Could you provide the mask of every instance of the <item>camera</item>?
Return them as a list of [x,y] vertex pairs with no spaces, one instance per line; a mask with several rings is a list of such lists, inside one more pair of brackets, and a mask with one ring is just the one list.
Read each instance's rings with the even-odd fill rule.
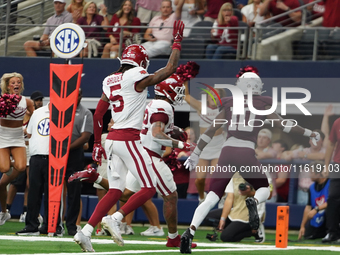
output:
[[217,240],[218,239],[218,235],[216,231],[214,229],[214,233],[213,234],[209,234],[209,232],[206,236],[206,240],[207,239],[213,242]]

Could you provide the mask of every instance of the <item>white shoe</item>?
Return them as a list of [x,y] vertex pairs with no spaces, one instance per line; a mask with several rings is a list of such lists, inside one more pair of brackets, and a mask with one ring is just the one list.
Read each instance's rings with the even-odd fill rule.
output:
[[118,220],[114,219],[110,216],[106,216],[102,218],[102,220],[101,224],[104,229],[104,230],[108,230],[110,233],[114,242],[118,244],[118,246],[124,246],[124,242],[120,233],[120,223]]
[[40,227],[41,227],[43,223],[43,218],[39,213],[38,220],[40,224],[39,228]]
[[126,235],[126,231],[127,223],[125,222],[121,222],[120,227],[120,231],[121,235]]
[[163,236],[164,234],[164,232],[161,226],[160,230],[157,226],[150,226],[146,231],[139,233],[143,236]]
[[27,212],[24,212],[24,213],[20,215],[19,222],[25,222],[25,220]]
[[91,238],[87,236],[84,235],[82,231],[79,231],[75,234],[74,239],[75,243],[77,243],[81,248],[83,252],[95,252],[92,246],[91,242]]
[[125,229],[125,235],[134,235],[135,234],[131,226],[129,225],[127,225]]
[[255,234],[255,242],[259,243],[263,243],[265,240],[265,231],[264,226],[261,222],[258,231],[257,229],[257,234]]
[[7,220],[11,219],[11,217],[10,213],[8,209],[6,209],[6,212],[0,212],[0,225],[4,225]]

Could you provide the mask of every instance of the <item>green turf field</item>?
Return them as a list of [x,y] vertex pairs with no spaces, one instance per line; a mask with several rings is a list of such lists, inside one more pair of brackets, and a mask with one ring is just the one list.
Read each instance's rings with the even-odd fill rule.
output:
[[[274,254],[286,255],[295,254],[300,255],[304,254],[313,255],[334,254],[334,252],[340,252],[340,245],[334,244],[326,245],[322,244],[320,239],[313,241],[297,241],[297,234],[293,233],[289,235],[289,243],[287,249],[279,249],[275,248],[275,235],[273,231],[267,231],[266,236],[266,241],[262,244],[255,244],[253,238],[246,239],[239,243],[222,243],[221,241],[211,242],[205,238],[207,233],[212,233],[212,230],[200,230],[196,232],[194,242],[198,242],[198,247],[193,250],[193,254],[235,254],[270,255]],[[48,237],[45,235],[35,237],[29,236],[20,237],[15,235],[16,231],[20,230],[24,227],[24,223],[18,223],[16,218],[0,227],[0,254],[72,254],[81,253],[80,247],[73,242],[73,238],[67,234],[62,237]],[[123,236],[125,243],[125,247],[118,247],[109,236],[100,236],[102,237],[93,236],[92,241],[93,247],[97,254],[180,254],[178,249],[165,247],[166,237],[146,237],[140,236],[140,232],[144,231],[147,227],[134,226],[135,235]],[[183,234],[184,227],[178,232]],[[168,231],[164,228],[165,233]]]

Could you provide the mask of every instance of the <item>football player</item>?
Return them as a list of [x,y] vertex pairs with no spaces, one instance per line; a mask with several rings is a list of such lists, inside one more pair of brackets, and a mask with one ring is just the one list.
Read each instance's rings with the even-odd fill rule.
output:
[[[251,185],[247,185],[240,190],[241,194],[247,196],[246,202],[249,212],[249,222],[250,226],[254,231],[259,228],[259,219],[257,209],[257,204],[266,201],[271,193],[265,173],[261,169],[261,164],[257,159],[255,153],[255,145],[257,136],[261,127],[257,122],[251,126],[243,123],[254,123],[254,120],[264,121],[265,119],[280,120],[271,122],[277,127],[281,128],[286,133],[294,132],[311,138],[313,142],[317,142],[320,138],[320,134],[293,124],[292,121],[287,120],[285,126],[280,126],[283,120],[281,116],[274,112],[268,115],[256,115],[248,110],[248,93],[251,93],[253,107],[258,110],[266,110],[271,108],[272,104],[272,98],[267,96],[261,96],[263,85],[262,81],[258,75],[252,72],[246,72],[239,77],[236,84],[242,91],[246,99],[244,103],[245,111],[245,115],[237,115],[233,114],[233,97],[226,97],[222,99],[221,111],[216,118],[228,121],[227,126],[228,135],[221,152],[217,166],[224,167],[231,166],[238,171],[243,167],[258,166],[259,171],[255,172],[241,172],[242,177]],[[195,211],[190,227],[184,233],[181,237],[180,253],[191,253],[191,243],[196,230],[200,225],[208,213],[222,197],[225,189],[231,178],[234,173],[233,171],[214,171],[210,185],[210,190],[204,202],[199,205]],[[203,135],[201,135],[193,152],[184,164],[190,170],[194,169],[198,162],[200,154],[203,149],[212,139],[215,133],[222,125],[217,123],[213,122]],[[253,194],[251,186],[257,191]]]
[[[101,221],[103,228],[109,231],[113,239],[119,246],[123,246],[124,242],[120,233],[119,225],[124,216],[128,214],[142,205],[155,194],[156,176],[153,164],[148,154],[141,144],[139,134],[142,127],[143,117],[147,95],[147,87],[157,84],[165,79],[175,72],[178,64],[179,59],[184,26],[183,22],[179,20],[174,22],[173,32],[174,42],[172,46],[172,53],[166,66],[153,74],[149,74],[147,70],[149,63],[148,55],[145,49],[140,45],[131,45],[125,48],[122,54],[121,65],[119,69],[105,78],[103,82],[103,94],[97,106],[94,116],[94,142],[92,159],[100,164],[102,155],[107,156],[108,162],[107,162],[109,185],[109,190],[97,205],[91,217],[82,230],[78,232],[74,237],[75,242],[80,245],[83,251],[93,251],[90,238],[95,226]],[[134,194],[124,206],[111,216],[107,216],[103,218],[112,206],[119,200],[125,187],[127,170],[131,171],[141,186],[141,190]],[[112,118],[115,124],[109,133],[105,145],[105,151],[101,144],[101,137],[103,122],[103,117],[110,105]]]
[[[173,131],[174,122],[174,105],[181,105],[183,100],[185,87],[180,79],[178,75],[174,74],[155,86],[155,99],[148,104],[145,110],[142,130],[140,134],[143,146],[151,158],[155,166],[154,170],[157,177],[157,183],[156,187],[157,191],[164,199],[163,210],[164,217],[168,226],[168,236],[167,247],[180,247],[180,237],[177,230],[177,197],[176,187],[171,170],[162,159],[166,147],[179,148],[189,151],[192,146],[190,143],[183,142],[172,138],[168,135]],[[77,179],[93,182],[97,182],[108,190],[107,181],[99,178],[97,173],[92,169],[79,172],[70,177],[69,181],[73,181]],[[142,188],[134,176],[129,172],[126,178],[126,188],[121,200],[127,202],[130,196]],[[192,244],[193,249],[197,244]]]

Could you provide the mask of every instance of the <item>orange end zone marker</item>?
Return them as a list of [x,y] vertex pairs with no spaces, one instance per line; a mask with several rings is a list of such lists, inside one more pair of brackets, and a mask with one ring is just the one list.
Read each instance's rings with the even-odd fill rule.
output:
[[287,248],[288,240],[289,219],[289,206],[278,206],[277,208],[277,212],[276,231],[276,247],[279,248]]

